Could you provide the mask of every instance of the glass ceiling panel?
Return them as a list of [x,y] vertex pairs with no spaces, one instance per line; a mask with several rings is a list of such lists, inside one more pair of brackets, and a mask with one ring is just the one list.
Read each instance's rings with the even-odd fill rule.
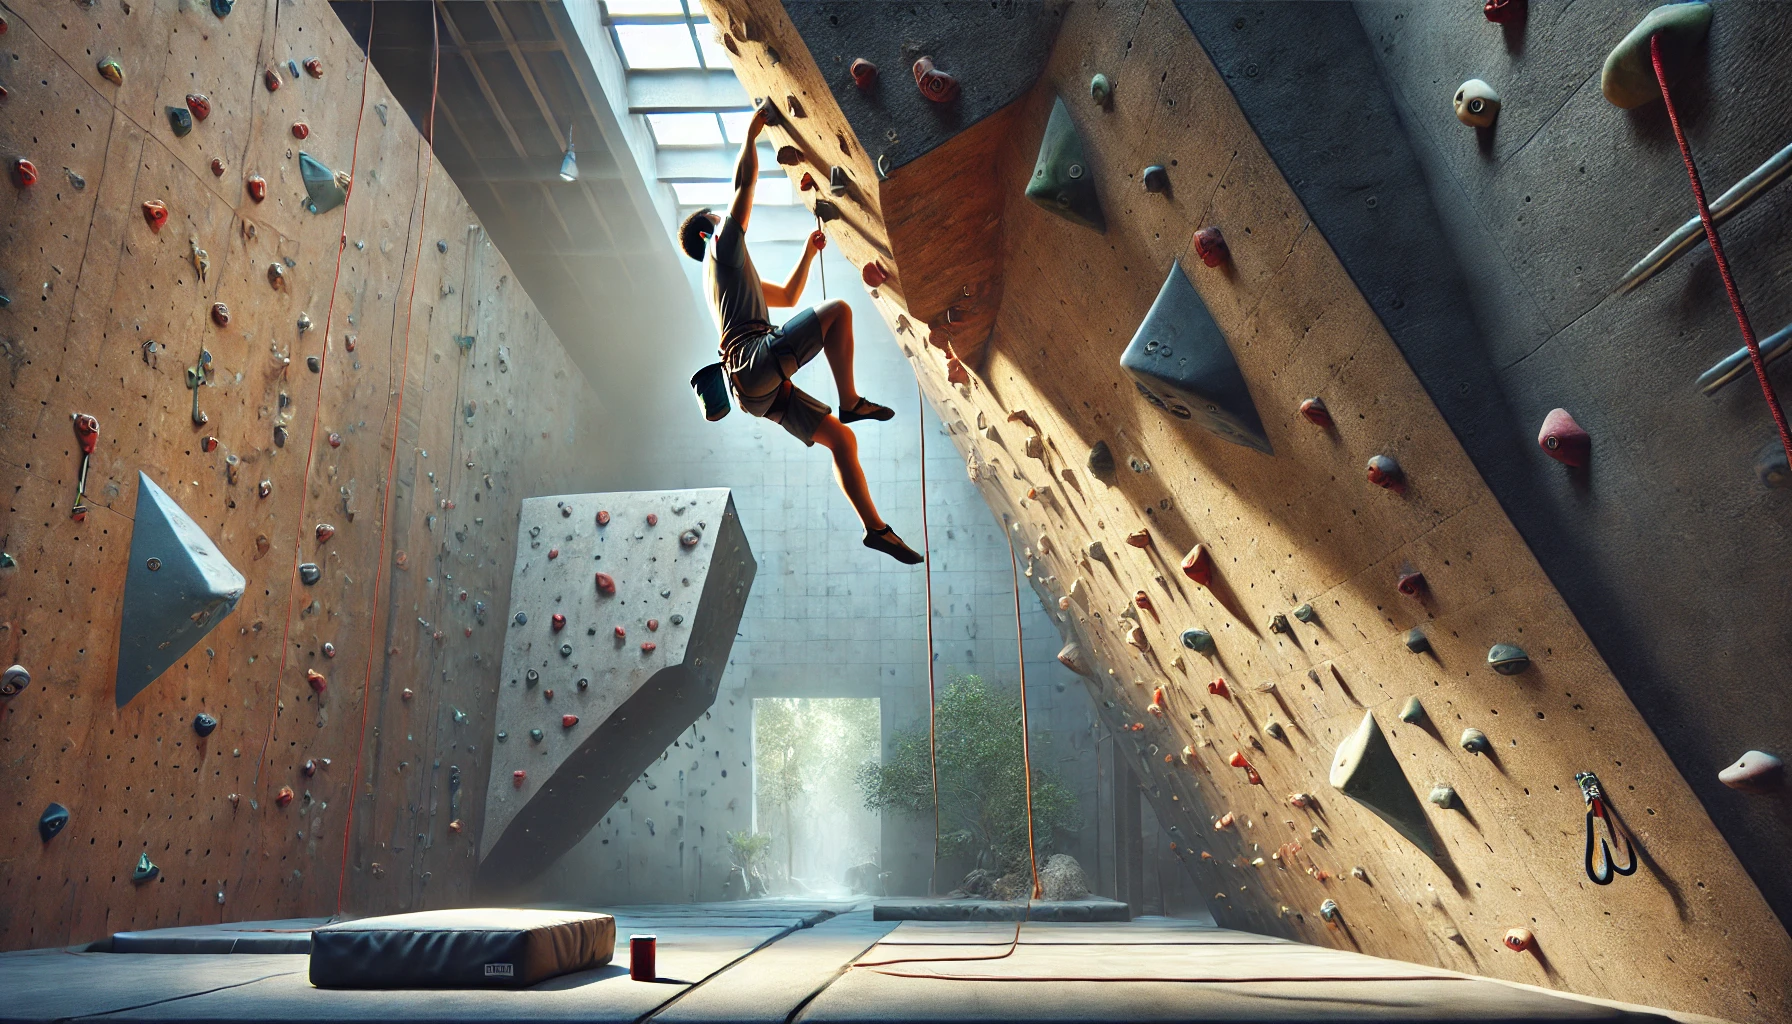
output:
[[656,142],[661,147],[692,146],[715,146],[723,144],[722,132],[713,113],[671,113],[645,115]]
[[711,69],[726,70],[731,68],[728,51],[716,38],[716,30],[711,24],[700,21],[696,23],[696,31],[706,66]]
[[696,68],[700,66],[689,28],[685,25],[618,25],[613,28],[629,69],[653,69]]
[[752,111],[734,111],[720,113],[726,135],[726,141],[730,144],[737,145],[744,142],[747,125],[751,121]]
[[[671,184],[679,205],[686,207],[706,206],[718,209],[725,207],[733,200],[732,182],[678,182]],[[794,200],[794,190],[786,177],[761,178],[755,193],[755,205],[793,206]]]
[[681,0],[606,0],[607,13],[612,17],[619,17],[649,15],[683,15],[685,11]]

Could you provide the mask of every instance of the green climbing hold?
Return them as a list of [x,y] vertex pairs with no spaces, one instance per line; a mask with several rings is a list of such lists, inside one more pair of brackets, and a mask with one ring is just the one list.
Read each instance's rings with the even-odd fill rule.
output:
[[184,137],[192,131],[194,121],[191,112],[184,106],[168,106],[165,111],[173,133],[177,137]]
[[1410,652],[1417,654],[1426,652],[1430,650],[1430,644],[1422,629],[1415,627],[1407,632],[1404,637],[1404,644]]
[[338,174],[305,152],[301,152],[299,156],[302,176],[308,196],[306,207],[310,213],[321,214],[342,205],[346,200],[348,182],[346,173]]
[[1092,169],[1086,159],[1082,140],[1061,97],[1056,100],[1046,128],[1033,174],[1026,188],[1027,197],[1043,208],[1068,220],[1104,233],[1105,224],[1095,187]]
[[1316,613],[1310,604],[1304,603],[1294,608],[1291,613],[1295,619],[1304,623],[1311,623],[1317,618]]
[[1418,698],[1414,696],[1408,698],[1398,713],[1398,717],[1405,723],[1415,725],[1423,721],[1426,717],[1426,713]]
[[149,858],[147,852],[142,853],[132,874],[132,883],[141,884],[153,880],[159,875],[159,868]]
[[1111,105],[1113,93],[1113,86],[1107,75],[1098,73],[1093,76],[1090,83],[1090,92],[1092,100],[1100,107],[1106,108]]
[[1653,10],[1607,55],[1601,74],[1601,89],[1608,101],[1621,108],[1632,109],[1660,99],[1661,93],[1652,58],[1651,38],[1659,36],[1666,77],[1671,84],[1694,50],[1705,41],[1712,18],[1712,8],[1707,2],[1668,3]]
[[1479,754],[1488,752],[1491,748],[1491,743],[1482,731],[1472,728],[1468,728],[1463,731],[1458,744],[1467,752]]
[[1430,857],[1436,858],[1436,853],[1423,810],[1386,738],[1372,714],[1366,712],[1359,728],[1338,747],[1333,759],[1329,779],[1334,787],[1373,812]]
[[1181,641],[1184,647],[1202,653],[1207,653],[1214,650],[1215,644],[1212,636],[1208,631],[1197,628],[1191,628],[1181,633]]
[[1487,662],[1494,671],[1506,675],[1514,675],[1524,672],[1531,664],[1526,652],[1520,647],[1509,644],[1500,643],[1492,646],[1487,656]]

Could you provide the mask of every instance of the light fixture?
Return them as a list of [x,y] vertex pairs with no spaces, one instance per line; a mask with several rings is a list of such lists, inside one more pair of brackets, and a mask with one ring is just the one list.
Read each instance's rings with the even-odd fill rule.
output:
[[568,182],[577,181],[579,174],[576,155],[571,133],[571,127],[569,127],[565,152],[559,173],[561,179]]

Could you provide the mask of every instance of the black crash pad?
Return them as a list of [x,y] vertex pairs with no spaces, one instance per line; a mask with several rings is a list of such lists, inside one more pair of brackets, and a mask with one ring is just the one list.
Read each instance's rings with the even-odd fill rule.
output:
[[320,928],[313,933],[310,957],[310,981],[319,988],[522,988],[556,976],[608,964],[615,951],[615,921],[610,915],[565,911],[475,908],[424,912],[364,919]]

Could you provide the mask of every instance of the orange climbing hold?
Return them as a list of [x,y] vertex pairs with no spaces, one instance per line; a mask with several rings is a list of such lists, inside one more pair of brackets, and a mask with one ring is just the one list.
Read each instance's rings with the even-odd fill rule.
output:
[[1246,771],[1249,783],[1253,785],[1262,785],[1262,781],[1258,773],[1241,751],[1234,751],[1229,758],[1229,764],[1236,768],[1240,768]]
[[875,64],[863,58],[855,58],[851,63],[848,70],[856,87],[862,90],[868,90],[875,84],[879,70]]
[[35,184],[38,179],[38,172],[33,162],[25,158],[21,157],[15,160],[13,166],[13,174],[16,186],[20,188],[26,188]]
[[1235,823],[1235,815],[1231,812],[1227,812],[1214,822],[1214,830],[1217,831],[1228,829]]
[[165,203],[159,200],[150,200],[142,203],[141,207],[146,221],[152,232],[158,233],[167,220],[169,215]]
[[599,510],[596,515],[596,521],[598,526],[607,526],[611,520],[611,514],[606,510]]
[[275,802],[278,806],[283,808],[289,805],[293,801],[295,794],[290,786],[282,786],[278,791],[275,797]]
[[267,181],[259,175],[252,175],[246,181],[246,189],[249,195],[255,202],[260,203],[266,199],[267,191]]
[[302,140],[308,138],[310,131],[308,124],[304,122],[294,122],[291,127],[291,133],[294,138]]
[[1130,545],[1142,549],[1150,547],[1153,542],[1149,530],[1142,529],[1126,536],[1125,541]]

